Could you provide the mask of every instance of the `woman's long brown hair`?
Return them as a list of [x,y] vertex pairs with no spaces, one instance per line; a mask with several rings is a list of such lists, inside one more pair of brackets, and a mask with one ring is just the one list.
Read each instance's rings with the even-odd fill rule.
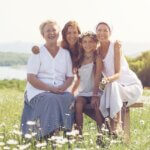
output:
[[79,52],[79,45],[78,40],[75,44],[74,49],[70,49],[69,44],[67,41],[66,37],[67,35],[68,28],[71,26],[77,28],[79,36],[81,33],[81,32],[77,22],[75,21],[70,21],[68,22],[67,22],[62,30],[62,38],[61,47],[65,48],[65,49],[69,50],[70,55],[72,60],[73,66],[73,68],[77,66],[78,62]]

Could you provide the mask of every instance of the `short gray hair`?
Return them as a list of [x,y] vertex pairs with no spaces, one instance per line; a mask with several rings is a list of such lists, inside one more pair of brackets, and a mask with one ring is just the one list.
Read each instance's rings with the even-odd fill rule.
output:
[[48,24],[52,24],[57,26],[59,30],[60,28],[56,21],[54,20],[46,20],[48,21],[44,21],[43,24],[42,22],[39,28],[40,30],[41,35],[43,35],[44,27]]

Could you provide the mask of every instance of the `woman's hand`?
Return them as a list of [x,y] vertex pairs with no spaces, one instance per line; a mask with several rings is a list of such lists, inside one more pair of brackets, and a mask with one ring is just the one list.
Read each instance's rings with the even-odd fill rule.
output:
[[57,94],[61,93],[58,87],[51,87],[50,90],[50,92]]
[[110,79],[110,77],[105,77],[103,78],[102,79],[101,84],[106,85],[111,82]]
[[122,46],[121,41],[116,40],[114,44],[114,49],[121,49]]
[[98,96],[93,96],[91,102],[92,109],[93,108],[98,108],[100,103],[100,97]]
[[34,46],[32,47],[32,51],[34,54],[38,54],[40,51],[39,47],[38,46]]
[[67,88],[66,89],[65,85],[62,85],[58,87],[58,91],[61,93],[65,92]]

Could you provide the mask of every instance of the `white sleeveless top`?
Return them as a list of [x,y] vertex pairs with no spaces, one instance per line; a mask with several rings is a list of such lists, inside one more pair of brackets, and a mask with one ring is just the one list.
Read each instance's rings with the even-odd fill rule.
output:
[[[116,81],[123,85],[139,84],[142,86],[140,81],[137,77],[136,75],[129,67],[125,57],[124,56],[123,54],[121,57],[121,73],[120,78]],[[107,77],[110,76],[114,75],[115,74],[114,61],[114,43],[110,42],[109,48],[107,53],[104,59],[102,60],[104,65],[103,74],[103,75]]]
[[80,82],[78,90],[78,96],[87,96],[89,97],[93,95],[94,79],[94,75],[93,70],[94,64],[93,62],[85,65],[82,65],[78,70],[78,74],[80,78]]

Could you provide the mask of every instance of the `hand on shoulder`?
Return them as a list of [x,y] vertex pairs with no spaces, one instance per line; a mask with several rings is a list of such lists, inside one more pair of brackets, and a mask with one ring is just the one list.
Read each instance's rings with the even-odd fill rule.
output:
[[37,46],[33,46],[32,49],[31,49],[34,54],[36,54],[40,53],[40,48]]
[[117,50],[121,50],[122,46],[122,45],[121,41],[116,40],[114,44],[114,49]]

